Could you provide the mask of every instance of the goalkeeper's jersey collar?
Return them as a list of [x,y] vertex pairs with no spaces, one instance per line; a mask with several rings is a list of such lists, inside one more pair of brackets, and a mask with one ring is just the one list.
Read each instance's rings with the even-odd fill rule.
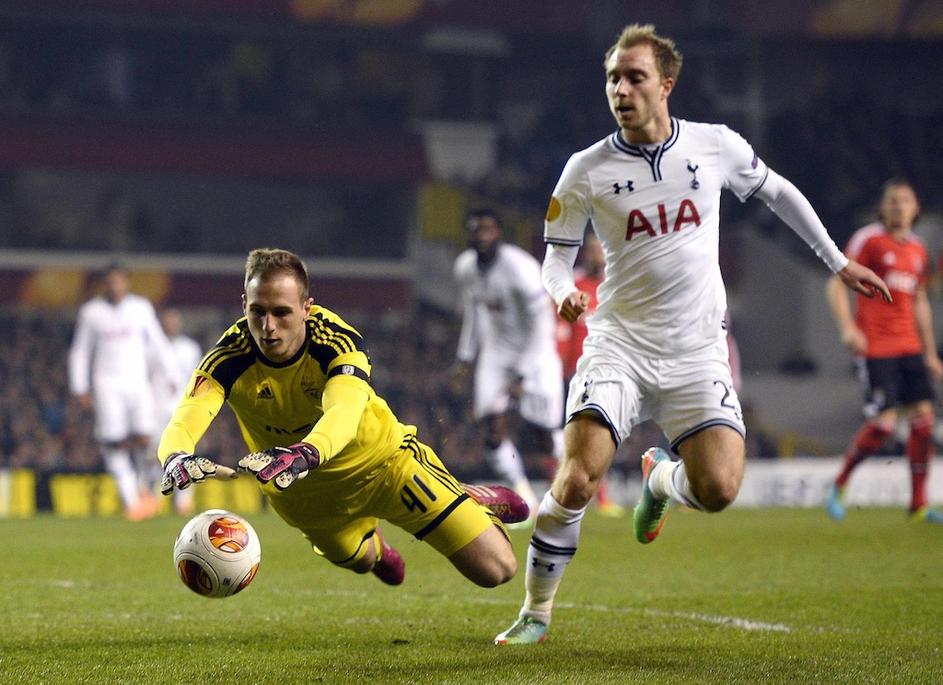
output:
[[260,363],[268,367],[275,368],[285,368],[291,366],[299,361],[305,353],[310,343],[311,335],[311,326],[310,322],[306,321],[306,333],[303,342],[295,354],[290,358],[281,362],[274,361],[266,357],[259,348],[255,340],[251,335],[249,336],[257,359]]

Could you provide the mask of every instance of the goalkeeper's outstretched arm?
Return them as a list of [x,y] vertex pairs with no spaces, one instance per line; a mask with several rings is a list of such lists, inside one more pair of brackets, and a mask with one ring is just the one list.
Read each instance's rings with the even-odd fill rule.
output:
[[194,453],[198,443],[220,410],[225,398],[223,388],[210,377],[196,371],[192,377],[186,394],[177,406],[170,421],[162,434],[158,449],[158,457],[165,471],[160,486],[163,494],[170,494],[175,488],[184,489],[194,482],[201,482],[209,477],[220,478],[235,478],[237,473],[232,469],[215,463]]

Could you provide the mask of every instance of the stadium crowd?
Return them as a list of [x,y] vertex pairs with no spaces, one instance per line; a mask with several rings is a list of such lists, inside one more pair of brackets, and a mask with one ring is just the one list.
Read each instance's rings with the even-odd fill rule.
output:
[[[494,173],[469,183],[469,189],[497,203],[542,217],[546,196],[570,151],[589,144],[611,125],[583,105],[598,98],[598,82],[587,80],[580,66],[600,56],[579,50],[548,56],[539,44],[519,37],[509,55],[456,55],[432,61],[416,44],[389,39],[365,50],[324,31],[316,40],[281,40],[247,30],[228,30],[207,34],[168,27],[132,29],[93,23],[81,28],[40,22],[26,26],[0,22],[0,116],[77,121],[121,121],[157,129],[178,125],[233,123],[247,131],[286,130],[333,132],[343,138],[361,130],[408,134],[423,120],[483,121],[497,124],[497,162]],[[887,177],[904,173],[920,188],[925,209],[943,206],[939,180],[943,173],[943,160],[925,151],[940,148],[943,119],[919,85],[938,62],[930,46],[908,46],[927,57],[910,62],[883,93],[863,74],[847,75],[860,68],[857,46],[823,43],[809,47],[815,70],[802,87],[807,93],[788,97],[769,85],[783,80],[776,62],[776,45],[762,46],[763,112],[745,120],[746,95],[740,93],[733,126],[750,131],[764,160],[797,180],[840,245],[859,223],[856,213],[870,206],[874,190]],[[679,117],[705,121],[730,120],[729,88],[746,87],[739,79],[711,87],[711,68],[691,63],[675,106]],[[900,63],[892,46],[873,43],[868,49],[878,74]],[[176,252],[181,235],[171,232],[150,244],[146,248]],[[49,237],[26,226],[17,240],[48,241]],[[745,216],[738,203],[727,203],[725,222]],[[140,212],[138,198],[122,197],[126,212]],[[147,233],[147,216],[136,215],[138,234]],[[737,61],[716,57],[717,66],[735,70]],[[454,83],[475,84],[457,99]],[[0,211],[12,200],[0,186]],[[521,96],[519,83],[529,83],[527,98]]]

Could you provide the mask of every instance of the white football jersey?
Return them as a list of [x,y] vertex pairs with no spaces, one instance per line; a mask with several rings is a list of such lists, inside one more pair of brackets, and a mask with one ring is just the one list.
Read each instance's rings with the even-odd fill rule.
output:
[[149,387],[149,362],[155,362],[162,366],[167,376],[172,378],[175,373],[175,363],[169,343],[159,324],[153,305],[140,295],[128,294],[114,305],[101,296],[87,302],[79,309],[75,333],[69,354],[69,369],[70,389],[75,394],[85,394],[91,390],[90,384],[119,383],[128,387]]
[[476,251],[468,248],[457,257],[454,268],[454,276],[461,292],[463,305],[463,321],[457,356],[461,361],[470,361],[484,348],[492,348],[508,359],[511,365],[522,367],[540,355],[556,355],[555,338],[555,317],[553,304],[542,285],[540,264],[531,254],[514,245],[500,242],[495,260],[485,271],[479,270]]
[[169,408],[168,421],[194,370],[201,362],[203,355],[200,345],[193,339],[185,335],[181,334],[169,340],[175,364],[173,377],[166,377],[161,371],[160,366],[156,367],[152,379],[158,408]]
[[653,357],[672,357],[705,347],[725,336],[726,295],[718,260],[720,192],[726,187],[744,202],[764,184],[769,170],[743,138],[725,126],[691,122],[673,118],[670,138],[657,145],[628,145],[618,132],[571,156],[554,190],[545,225],[546,243],[579,246],[589,219],[605,251],[606,278],[598,290],[598,309],[587,321],[590,336],[601,335],[623,341],[628,348]]

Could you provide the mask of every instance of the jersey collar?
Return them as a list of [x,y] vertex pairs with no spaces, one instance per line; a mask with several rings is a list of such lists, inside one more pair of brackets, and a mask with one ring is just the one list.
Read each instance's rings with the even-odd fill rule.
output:
[[264,365],[273,368],[283,368],[288,367],[298,362],[307,350],[311,336],[311,328],[310,321],[306,320],[306,332],[304,341],[295,354],[290,358],[281,362],[274,361],[266,357],[261,351],[256,343],[255,339],[250,334],[249,338],[255,351],[257,359]]
[[676,117],[671,117],[671,132],[668,138],[664,141],[660,143],[649,145],[637,145],[631,144],[625,141],[621,134],[621,130],[618,129],[612,134],[611,139],[615,148],[627,154],[648,159],[652,159],[659,156],[665,151],[674,145],[679,136],[680,128],[679,122]]

